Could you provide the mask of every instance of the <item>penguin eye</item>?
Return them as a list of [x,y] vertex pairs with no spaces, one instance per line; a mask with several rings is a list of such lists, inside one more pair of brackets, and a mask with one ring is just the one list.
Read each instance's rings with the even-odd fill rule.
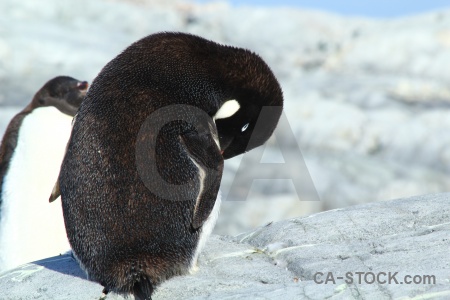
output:
[[247,127],[248,129],[249,123],[245,124],[241,129],[241,133],[242,132],[246,131]]

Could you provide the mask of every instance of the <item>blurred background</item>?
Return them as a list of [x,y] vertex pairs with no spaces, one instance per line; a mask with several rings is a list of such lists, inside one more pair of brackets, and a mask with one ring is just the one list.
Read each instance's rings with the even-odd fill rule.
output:
[[[91,82],[103,66],[131,43],[149,34],[161,31],[180,31],[193,33],[218,42],[247,48],[261,55],[271,67],[282,85],[285,97],[285,112],[289,125],[279,129],[277,135],[268,142],[262,161],[266,163],[287,161],[285,169],[303,174],[305,189],[297,193],[291,180],[276,179],[255,180],[245,201],[228,193],[237,172],[242,157],[227,161],[222,188],[225,198],[215,233],[233,235],[273,221],[361,203],[450,190],[450,7],[443,1],[249,1],[224,2],[176,0],[96,0],[59,1],[55,0],[27,1],[1,0],[0,5],[0,134],[2,134],[10,119],[29,102],[36,91],[48,80],[58,75],[68,75]],[[277,174],[270,174],[270,164],[262,164],[255,169],[247,168],[240,176],[276,178]],[[260,174],[262,165],[268,173]]]

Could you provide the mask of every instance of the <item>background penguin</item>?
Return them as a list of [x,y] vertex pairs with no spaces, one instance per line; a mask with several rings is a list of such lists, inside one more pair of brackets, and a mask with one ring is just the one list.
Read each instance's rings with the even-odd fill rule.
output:
[[21,264],[61,253],[70,249],[64,228],[61,208],[57,205],[50,205],[47,201],[48,195],[57,179],[64,153],[71,130],[71,122],[81,103],[86,93],[88,84],[66,76],[59,76],[47,82],[35,95],[30,104],[14,117],[8,125],[0,146],[0,270],[9,269]]
[[[133,293],[137,299],[150,299],[154,288],[168,278],[188,272],[193,266],[206,236],[211,231],[219,206],[216,200],[223,169],[223,159],[235,156],[262,144],[269,138],[275,128],[281,113],[283,101],[281,88],[270,69],[259,56],[243,49],[220,45],[196,36],[179,33],[162,33],[149,36],[133,44],[105,66],[94,81],[77,115],[59,178],[59,190],[61,195],[67,234],[74,253],[91,279],[105,286],[104,292]],[[169,122],[159,131],[146,130],[143,124],[162,108],[175,104],[193,106],[206,113],[209,120],[202,128],[194,128],[191,123],[183,121]],[[162,192],[171,193],[163,185],[157,190],[147,188],[145,182],[153,179],[139,173],[138,168],[146,168],[145,160],[146,156],[155,158],[147,164],[156,164],[159,174],[167,183],[182,186],[170,201],[158,194]],[[264,122],[264,129],[253,132],[262,106],[278,107]],[[156,138],[154,147],[137,149],[141,144]],[[253,145],[248,144],[251,134],[257,137]],[[58,196],[57,191],[51,198]]]

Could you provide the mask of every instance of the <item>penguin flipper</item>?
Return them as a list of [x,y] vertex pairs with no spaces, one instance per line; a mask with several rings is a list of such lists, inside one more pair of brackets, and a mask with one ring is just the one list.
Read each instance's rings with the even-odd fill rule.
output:
[[[54,186],[51,194],[49,198],[49,201],[50,203],[56,200],[61,195],[60,190],[59,180],[59,176],[58,174],[58,178]],[[67,152],[69,145],[69,141],[66,145],[64,156],[68,153]],[[75,115],[72,121],[72,129],[76,120],[77,115]]]
[[57,182],[55,184],[51,194],[49,198],[49,201],[50,203],[54,201],[61,195],[60,193],[59,180],[57,180]]
[[190,156],[197,168],[201,168],[204,176],[200,176],[200,180],[203,180],[200,191],[195,204],[194,212],[192,222],[192,227],[195,229],[199,229],[208,218],[213,209],[219,190],[223,169],[224,160],[216,143],[211,135],[200,135],[194,132],[190,132],[182,136],[183,142],[187,149]]

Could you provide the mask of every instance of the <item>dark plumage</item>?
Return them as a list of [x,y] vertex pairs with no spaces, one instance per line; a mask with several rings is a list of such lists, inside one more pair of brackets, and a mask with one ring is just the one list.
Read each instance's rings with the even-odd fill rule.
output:
[[[240,154],[264,143],[276,127],[283,102],[281,89],[272,72],[259,56],[247,50],[221,45],[196,36],[180,33],[162,33],[149,36],[133,44],[104,67],[93,83],[77,115],[59,178],[67,234],[74,252],[92,280],[100,282],[106,289],[121,293],[133,293],[137,299],[150,299],[154,288],[168,278],[186,273],[193,264],[199,238],[216,200],[223,169],[223,160]],[[208,115],[206,120],[187,112],[184,121],[170,121],[158,132],[142,124],[164,117],[155,113],[161,108],[175,104],[192,106]],[[225,102],[236,99],[241,107],[234,115],[213,122],[213,118]],[[275,106],[279,108],[266,120],[262,129],[254,133],[254,127],[262,106]],[[154,174],[145,172],[154,163],[159,176],[176,188],[176,193],[155,179],[157,189],[148,188],[148,181],[153,185]],[[247,145],[251,134],[257,136],[253,145]],[[220,143],[219,149],[214,137],[218,134]]]

